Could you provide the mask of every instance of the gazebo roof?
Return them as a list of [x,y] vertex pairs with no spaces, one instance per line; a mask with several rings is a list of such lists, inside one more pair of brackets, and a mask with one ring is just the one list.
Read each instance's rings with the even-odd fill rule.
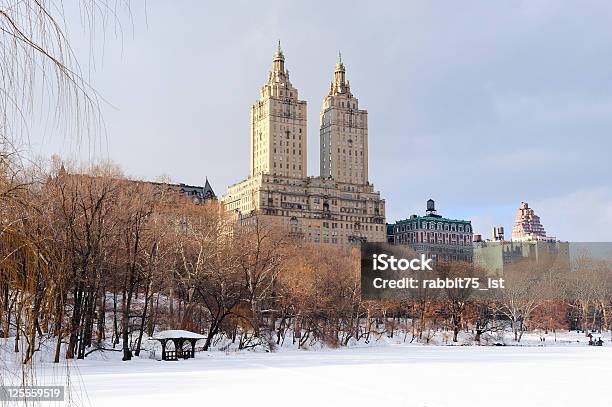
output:
[[166,331],[161,331],[153,335],[152,339],[157,340],[180,339],[206,339],[206,336],[189,331],[183,330],[164,330]]

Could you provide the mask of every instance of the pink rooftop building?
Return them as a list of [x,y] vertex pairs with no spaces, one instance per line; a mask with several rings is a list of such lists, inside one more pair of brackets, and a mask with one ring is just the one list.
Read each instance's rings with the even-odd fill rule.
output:
[[528,207],[528,203],[522,201],[517,211],[514,224],[512,230],[512,241],[528,241],[532,240],[551,241],[555,241],[555,237],[547,237],[545,230],[540,221],[540,217],[535,214],[533,209]]

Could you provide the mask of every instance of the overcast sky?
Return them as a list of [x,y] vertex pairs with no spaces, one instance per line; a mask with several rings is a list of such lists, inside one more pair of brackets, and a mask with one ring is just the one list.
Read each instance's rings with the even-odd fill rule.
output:
[[[308,174],[319,175],[319,111],[332,76],[337,53],[341,49],[353,93],[369,113],[370,179],[387,203],[387,222],[424,212],[426,199],[435,198],[440,215],[472,220],[475,230],[488,236],[492,224],[505,225],[508,237],[519,202],[528,201],[542,220],[548,234],[564,240],[612,240],[612,6],[611,2],[515,1],[316,2],[243,1],[221,2],[148,0],[146,10],[138,1],[132,6],[133,23],[123,21],[123,36],[110,33],[94,40],[95,69],[89,80],[107,102],[102,107],[107,130],[96,157],[108,158],[120,165],[128,175],[152,180],[165,173],[178,183],[203,184],[207,176],[218,196],[224,193],[227,186],[249,175],[249,110],[267,76],[277,41],[281,40],[292,82],[308,105]],[[83,155],[84,146],[77,148],[67,139],[48,130],[31,135],[32,146],[41,154]],[[90,46],[74,17],[69,34],[86,70]]]

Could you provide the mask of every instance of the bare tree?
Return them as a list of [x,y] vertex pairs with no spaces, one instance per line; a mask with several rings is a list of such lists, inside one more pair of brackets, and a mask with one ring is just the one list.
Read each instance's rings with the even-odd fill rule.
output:
[[[475,288],[472,284],[456,284],[452,286],[447,285],[444,290],[445,298],[443,299],[445,315],[450,319],[453,332],[453,342],[458,342],[458,335],[461,329],[464,325],[464,316],[468,302],[472,298]],[[453,261],[451,262],[441,262],[435,266],[435,271],[439,278],[446,280],[465,279],[481,278],[483,274],[481,270],[476,267],[472,264],[459,261]]]
[[591,329],[600,331],[609,327],[609,311],[612,304],[612,280],[611,263],[608,261],[598,261],[594,260],[588,256],[582,256],[577,262],[575,271],[567,275],[566,284],[570,306],[577,321],[577,327],[583,330]]
[[282,228],[267,222],[259,217],[255,217],[253,223],[248,227],[241,230],[236,237],[237,243],[242,249],[239,259],[239,266],[243,274],[245,289],[247,296],[246,300],[251,311],[250,320],[255,337],[259,337],[261,328],[265,328],[264,314],[271,315],[271,307],[264,309],[262,305],[269,305],[274,295],[274,288],[276,280],[284,265],[286,256],[286,250],[289,239],[288,233]]
[[244,298],[244,287],[241,270],[238,266],[241,249],[229,231],[231,227],[230,221],[217,204],[186,206],[175,218],[175,228],[177,244],[177,282],[186,303],[186,313],[188,317],[196,306],[202,306],[207,312],[209,320],[208,333],[203,349],[208,349],[216,335],[221,331],[222,325],[228,317],[236,313],[237,309]]
[[550,281],[547,274],[548,269],[531,261],[527,260],[522,262],[506,267],[504,271],[505,288],[498,291],[499,295],[499,312],[507,318],[510,322],[515,341],[520,342],[523,334],[535,310],[543,304],[547,296]]

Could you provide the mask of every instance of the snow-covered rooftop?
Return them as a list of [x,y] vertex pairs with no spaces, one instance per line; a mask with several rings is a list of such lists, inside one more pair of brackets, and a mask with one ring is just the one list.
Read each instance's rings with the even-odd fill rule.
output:
[[160,340],[163,339],[205,339],[206,336],[189,331],[183,330],[164,330],[166,331],[161,331],[153,335],[152,339]]

